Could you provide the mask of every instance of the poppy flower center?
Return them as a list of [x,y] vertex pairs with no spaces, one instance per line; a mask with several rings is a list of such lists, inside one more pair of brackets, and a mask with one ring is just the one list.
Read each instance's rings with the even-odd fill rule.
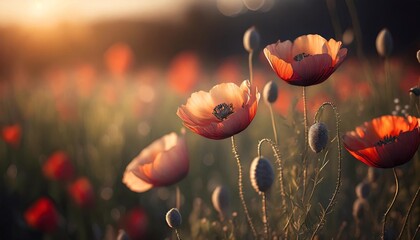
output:
[[212,114],[218,119],[222,121],[226,119],[227,119],[228,116],[234,113],[233,109],[233,105],[232,103],[228,104],[224,103],[220,103],[222,104],[219,104],[215,107],[214,108]]
[[295,55],[293,59],[298,62],[303,60],[305,58],[310,56],[312,55],[302,52],[304,53],[297,54],[296,57]]
[[388,136],[386,136],[382,139],[378,141],[375,145],[376,146],[381,146],[387,144],[392,143],[396,141],[398,137],[396,136],[386,135]]

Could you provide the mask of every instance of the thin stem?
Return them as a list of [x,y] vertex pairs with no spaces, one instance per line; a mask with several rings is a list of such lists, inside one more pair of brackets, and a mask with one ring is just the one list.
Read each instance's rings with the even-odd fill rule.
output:
[[419,232],[420,227],[420,223],[417,227],[415,232],[412,238],[412,240],[415,240],[418,232]]
[[387,217],[391,209],[394,204],[398,194],[399,190],[399,184],[397,174],[395,168],[395,167],[391,170],[393,170],[393,172],[395,180],[395,194],[391,203],[388,208],[384,214],[382,221],[382,230],[381,239],[384,239],[385,230],[386,222]]
[[282,197],[282,205],[284,210],[286,210],[286,197],[284,188],[283,173],[283,166],[281,157],[280,152],[276,144],[270,139],[269,139],[266,138],[259,141],[257,149],[258,155],[258,157],[261,157],[261,147],[264,142],[268,142],[270,145],[275,156],[277,165],[278,165],[279,177],[280,189],[280,193]]
[[306,161],[308,149],[308,126],[307,113],[306,94],[306,88],[304,85],[302,88],[302,93],[304,112],[304,135],[305,142],[303,156],[303,185],[302,202],[304,202],[304,200],[306,192],[307,172],[307,163]]
[[182,240],[181,236],[178,230],[176,229],[175,228],[175,232],[178,240]]
[[176,189],[176,207],[179,211],[180,210],[181,202],[181,194],[179,186],[177,184]]
[[267,211],[266,200],[266,196],[264,192],[262,194],[262,209],[263,217],[264,231],[266,238],[266,239],[270,239],[269,234],[269,225]]
[[245,201],[243,192],[242,175],[242,168],[239,155],[237,151],[237,149],[234,136],[232,136],[231,139],[232,147],[232,151],[236,160],[238,168],[238,182],[239,194],[240,198],[248,223],[250,226],[255,239],[257,239],[257,233],[253,224]]
[[273,130],[275,142],[278,146],[278,137],[277,132],[276,125],[274,117],[273,108],[272,110],[272,106],[273,105],[269,104],[270,113],[271,117],[271,119]]
[[336,122],[336,134],[337,142],[338,156],[338,160],[337,177],[335,189],[333,194],[329,202],[329,203],[325,209],[325,211],[322,211],[321,217],[319,222],[315,230],[312,235],[311,239],[315,239],[314,238],[317,233],[322,227],[324,223],[326,214],[328,214],[332,209],[335,204],[336,198],[339,192],[341,184],[341,171],[342,153],[341,155],[342,149],[341,145],[340,128],[340,116],[336,107],[333,103],[329,102],[324,102],[320,107],[316,113],[315,116],[315,121],[322,110],[323,110],[324,106],[329,105],[333,110],[335,114]]
[[250,51],[249,54],[248,60],[249,66],[250,82],[251,85],[253,81],[253,62],[252,64],[253,51]]
[[413,206],[418,196],[420,189],[420,188],[419,186],[414,197],[410,205],[407,213],[405,217],[403,226],[401,230],[397,239],[401,239],[403,233],[407,224],[408,219],[411,212]]

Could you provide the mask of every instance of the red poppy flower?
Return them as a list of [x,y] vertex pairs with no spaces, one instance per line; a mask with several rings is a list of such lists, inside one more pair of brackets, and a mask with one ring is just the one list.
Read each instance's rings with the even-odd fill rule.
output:
[[62,151],[58,151],[49,156],[47,160],[43,165],[43,172],[46,178],[53,180],[66,181],[67,181],[72,179],[74,175],[74,168],[70,160],[68,155],[64,152]]
[[357,159],[372,167],[381,168],[391,168],[408,162],[415,154],[420,144],[420,133],[418,125],[418,119],[414,117],[408,116],[407,118],[388,115],[376,118],[369,122],[366,122],[362,125],[356,128],[354,131],[348,132],[343,136],[343,142],[346,149]]
[[85,177],[80,177],[74,182],[69,186],[68,191],[70,195],[73,200],[78,206],[86,208],[86,207],[90,207],[93,205],[94,201],[94,193],[93,188],[89,180]]
[[126,169],[123,177],[123,181],[130,190],[137,192],[144,192],[156,186],[165,186],[173,184],[181,180],[187,175],[189,168],[189,159],[184,134],[179,136],[175,133],[170,133],[155,141],[150,145],[141,151],[139,155],[133,159]]
[[12,124],[14,125],[7,126],[2,129],[2,137],[5,142],[10,145],[14,147],[18,147],[20,143],[21,137],[21,128],[19,124]]
[[130,67],[133,61],[133,53],[131,47],[125,43],[119,42],[121,43],[116,43],[107,49],[107,50],[104,55],[105,64],[112,75],[119,78],[120,80],[124,79],[122,77],[126,74]]
[[45,232],[53,232],[58,226],[59,216],[52,201],[45,197],[43,197],[38,200],[31,206],[27,209],[24,215],[27,224],[31,227],[39,230]]
[[195,86],[200,76],[201,69],[200,68],[200,61],[197,55],[193,52],[182,52],[175,57],[172,61],[169,67],[167,80],[168,78],[169,85],[172,89],[178,93],[183,94],[190,93],[192,88]]
[[192,94],[185,105],[180,106],[177,111],[177,115],[181,118],[185,127],[202,136],[212,139],[222,139],[230,137],[244,130],[252,121],[257,111],[258,101],[260,96],[256,88],[253,88],[248,81],[244,81],[240,87],[233,83],[223,83],[215,86],[208,92],[200,91]]
[[327,40],[318,35],[305,35],[297,38],[293,43],[289,40],[282,42],[280,40],[276,43],[267,46],[264,50],[265,55],[272,68],[281,79],[292,85],[303,86],[309,86],[321,83],[327,79],[338,67],[343,61],[347,54],[347,49],[345,48],[340,49],[342,43],[333,39]]
[[134,240],[139,239],[146,239],[147,235],[147,231],[149,222],[146,212],[143,209],[139,208],[133,208],[135,209],[131,209],[123,219],[123,228],[126,232],[129,237]]

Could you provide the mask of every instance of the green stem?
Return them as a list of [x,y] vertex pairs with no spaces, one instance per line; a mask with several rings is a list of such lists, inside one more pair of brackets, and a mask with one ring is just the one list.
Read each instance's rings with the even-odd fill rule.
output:
[[322,211],[321,217],[319,222],[315,230],[312,235],[311,239],[315,239],[314,238],[317,233],[322,227],[325,221],[325,217],[332,209],[335,204],[336,198],[339,192],[341,184],[341,171],[342,153],[341,155],[342,149],[341,145],[340,128],[340,116],[336,107],[333,103],[329,102],[324,102],[320,107],[316,113],[315,116],[315,121],[317,121],[317,119],[321,111],[323,110],[324,106],[329,105],[333,110],[335,114],[336,122],[336,136],[337,140],[338,156],[338,160],[337,177],[335,189],[333,194],[329,202],[329,203],[325,209],[325,211]]
[[395,193],[392,201],[388,208],[384,214],[382,221],[382,230],[381,239],[383,240],[384,238],[385,232],[386,220],[389,213],[391,209],[394,204],[398,194],[399,190],[399,184],[397,174],[395,168],[392,168],[395,180]]
[[275,141],[275,142],[278,146],[278,137],[277,132],[276,125],[274,117],[273,108],[272,110],[272,106],[273,105],[269,104],[269,108],[270,112],[272,125]]
[[306,93],[306,88],[304,85],[302,88],[302,93],[304,112],[304,136],[305,142],[303,156],[303,185],[302,202],[304,202],[306,192],[307,172],[307,163],[308,143],[308,129],[307,112]]
[[237,151],[237,149],[234,136],[232,136],[231,139],[232,147],[232,151],[236,160],[238,168],[238,182],[239,194],[242,205],[249,225],[250,226],[255,239],[257,239],[257,233],[253,224],[245,201],[243,192],[242,175],[242,168],[239,155]]
[[264,232],[267,240],[270,239],[269,234],[269,225],[267,211],[266,200],[266,196],[264,192],[262,194],[262,210],[263,216]]

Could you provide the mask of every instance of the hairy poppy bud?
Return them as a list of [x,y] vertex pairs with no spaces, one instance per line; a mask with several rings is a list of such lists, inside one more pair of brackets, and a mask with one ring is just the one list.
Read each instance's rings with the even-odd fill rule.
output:
[[271,186],[273,182],[274,178],[274,172],[271,164],[270,161],[262,157],[260,158],[256,157],[253,161],[250,168],[250,175],[251,183],[254,189],[259,193],[266,192]]
[[260,36],[255,27],[251,27],[244,33],[243,40],[244,47],[249,53],[258,49],[260,44]]
[[176,229],[182,224],[182,217],[178,209],[177,208],[173,208],[167,212],[166,217],[166,221],[169,227]]
[[418,97],[419,95],[420,97],[420,88],[418,87],[412,87],[411,89],[410,87],[409,93],[410,91],[410,95],[414,95]]
[[328,131],[325,124],[323,123],[315,123],[310,127],[308,135],[310,148],[316,153],[318,153],[322,151],[326,146],[328,141]]
[[278,94],[278,88],[277,84],[273,81],[269,81],[265,86],[263,90],[263,97],[266,103],[269,104],[273,103],[277,100]]
[[376,48],[379,55],[383,57],[386,57],[390,55],[393,49],[393,39],[388,29],[384,28],[379,33],[376,39]]
[[370,192],[370,185],[369,183],[364,181],[364,182],[359,183],[356,187],[355,190],[357,197],[360,198],[366,199],[368,196]]
[[228,214],[229,210],[229,192],[226,187],[222,186],[217,186],[213,192],[212,197],[212,201],[213,205],[216,210],[220,215],[223,220]]

